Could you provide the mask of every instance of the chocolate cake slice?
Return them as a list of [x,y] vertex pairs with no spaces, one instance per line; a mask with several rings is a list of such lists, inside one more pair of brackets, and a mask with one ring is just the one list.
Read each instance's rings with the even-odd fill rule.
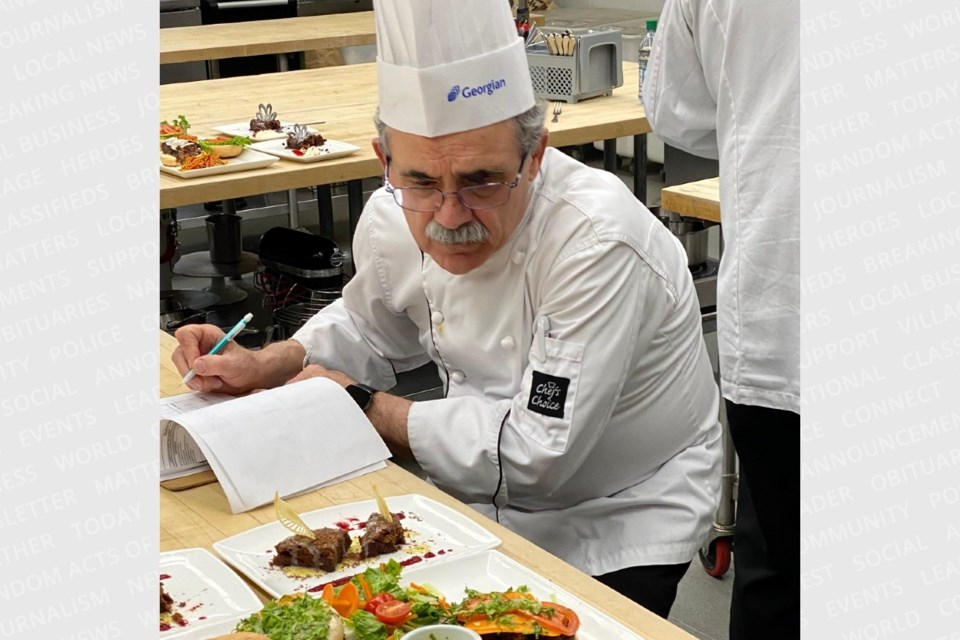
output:
[[313,530],[317,539],[311,539],[305,536],[295,535],[285,539],[275,546],[277,554],[271,562],[277,566],[294,566],[315,568],[330,571],[334,570],[349,549],[351,542],[350,536],[347,532],[337,528],[322,528]]
[[380,513],[373,513],[368,519],[365,526],[365,531],[360,540],[361,552],[362,557],[367,558],[396,551],[405,542],[403,529],[400,523],[400,519],[397,514],[393,514],[392,522],[387,522]]
[[326,139],[319,133],[311,133],[307,127],[302,125],[296,124],[287,135],[286,148],[293,150],[304,150],[310,147],[318,146],[322,146],[326,143]]
[[272,104],[258,104],[258,111],[255,117],[250,121],[249,128],[254,133],[267,130],[280,131],[282,127],[281,123],[278,118],[277,114],[272,108]]

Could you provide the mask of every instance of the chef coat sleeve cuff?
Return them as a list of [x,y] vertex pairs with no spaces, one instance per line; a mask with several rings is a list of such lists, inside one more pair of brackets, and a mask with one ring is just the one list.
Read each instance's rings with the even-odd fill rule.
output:
[[501,462],[498,449],[501,427],[511,406],[510,400],[494,402],[474,397],[460,397],[438,400],[414,402],[409,410],[407,425],[410,447],[418,463],[437,486],[461,500],[470,503],[484,502],[489,503],[497,492],[501,475]]

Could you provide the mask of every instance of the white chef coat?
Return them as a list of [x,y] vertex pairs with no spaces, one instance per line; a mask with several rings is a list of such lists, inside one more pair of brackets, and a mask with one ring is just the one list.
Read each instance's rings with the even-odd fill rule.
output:
[[771,2],[764,0],[667,0],[659,22],[644,87],[643,103],[654,132],[668,143],[696,155],[719,159],[722,230],[725,245],[718,280],[718,333],[722,394],[735,403],[799,412],[800,354],[800,176],[799,125],[800,9],[797,1]]
[[393,197],[382,189],[370,196],[353,241],[358,270],[338,302],[318,313],[294,336],[308,351],[307,358],[384,390],[395,384],[395,373],[433,360],[446,387],[445,399],[413,403],[408,418],[409,443],[417,460],[436,485],[588,573],[597,575],[630,566],[690,561],[707,534],[718,501],[720,448],[719,395],[703,342],[699,307],[682,248],[668,230],[611,174],[589,168],[553,149],[547,149],[524,219],[505,246],[468,274],[452,275],[419,250]]

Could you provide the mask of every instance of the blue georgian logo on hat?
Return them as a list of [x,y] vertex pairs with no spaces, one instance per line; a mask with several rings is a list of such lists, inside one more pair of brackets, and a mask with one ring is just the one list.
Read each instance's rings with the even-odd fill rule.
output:
[[502,78],[488,81],[485,85],[473,86],[466,85],[461,89],[461,85],[454,85],[447,94],[447,98],[448,102],[454,102],[460,95],[465,99],[481,96],[491,96],[496,92],[506,86],[506,80]]

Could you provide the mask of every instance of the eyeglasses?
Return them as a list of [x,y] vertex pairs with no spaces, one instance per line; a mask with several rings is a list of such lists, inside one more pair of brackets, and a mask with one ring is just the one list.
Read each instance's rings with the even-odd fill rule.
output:
[[397,204],[403,208],[418,212],[435,212],[441,209],[446,195],[455,195],[464,206],[472,210],[481,210],[494,208],[502,205],[508,201],[513,189],[519,184],[527,155],[525,154],[514,180],[510,182],[491,182],[463,187],[455,191],[446,192],[430,187],[394,187],[388,180],[390,161],[388,157],[384,175],[385,190],[392,194]]

